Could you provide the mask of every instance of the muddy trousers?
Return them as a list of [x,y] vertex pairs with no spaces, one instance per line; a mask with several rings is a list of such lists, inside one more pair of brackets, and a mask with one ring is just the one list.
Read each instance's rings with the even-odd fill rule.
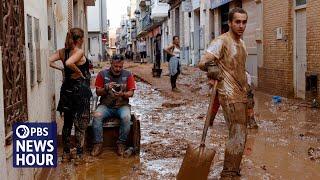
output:
[[[247,124],[249,128],[253,127],[253,126],[257,125],[254,115],[254,105],[253,96],[251,97],[248,96],[248,100],[247,109],[248,120]],[[212,116],[210,120],[210,126],[212,126],[216,115],[217,115],[220,105],[219,98],[218,100],[218,95],[216,95],[212,109]],[[225,111],[222,112],[225,114],[223,114],[226,119],[226,116]]]
[[85,139],[85,133],[87,126],[87,122],[84,120],[80,118],[75,118],[76,114],[72,112],[68,111],[64,112],[64,123],[62,131],[63,147],[65,153],[70,153],[71,143],[70,144],[71,133],[72,127],[74,123],[75,129],[75,134],[76,144],[77,154],[83,154],[83,150]]
[[223,172],[222,170],[221,177],[222,179],[235,178],[240,176],[240,166],[245,147],[246,140],[247,136],[247,103],[236,103],[227,105],[225,100],[219,98],[224,112],[226,116],[227,126],[228,124],[229,136],[226,145]]

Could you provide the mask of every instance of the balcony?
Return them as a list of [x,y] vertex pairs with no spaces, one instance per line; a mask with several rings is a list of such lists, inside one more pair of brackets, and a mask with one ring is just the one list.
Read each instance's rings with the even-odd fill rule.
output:
[[152,15],[149,13],[147,14],[145,15],[147,16],[144,16],[141,22],[142,30],[145,30],[146,29],[151,25],[152,21],[150,16]]
[[145,34],[155,28],[161,25],[164,20],[165,20],[164,18],[160,19],[156,18],[157,19],[151,19],[151,13],[149,13],[145,15],[142,19],[142,20],[138,21],[140,22],[138,26],[137,27],[138,36],[143,35],[141,34]]
[[135,30],[132,30],[131,35],[132,40],[135,41],[137,37],[137,29],[133,29]]
[[162,20],[163,18],[167,18],[168,16],[168,12],[170,8],[170,5],[166,3],[157,2],[157,0],[151,7],[151,19],[156,20]]
[[85,6],[95,6],[95,1],[97,0],[84,0]]

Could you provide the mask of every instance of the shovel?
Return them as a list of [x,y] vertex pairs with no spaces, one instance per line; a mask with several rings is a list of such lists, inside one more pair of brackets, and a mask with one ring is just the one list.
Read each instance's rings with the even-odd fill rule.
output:
[[205,145],[205,141],[212,114],[212,107],[214,103],[214,100],[216,95],[217,81],[215,81],[213,85],[212,92],[205,123],[204,127],[200,146],[196,147],[193,146],[189,144],[187,148],[186,154],[184,158],[178,174],[177,176],[177,180],[195,180],[193,179],[202,180],[207,180],[210,169],[211,164],[213,160],[215,154],[215,150],[206,148]]

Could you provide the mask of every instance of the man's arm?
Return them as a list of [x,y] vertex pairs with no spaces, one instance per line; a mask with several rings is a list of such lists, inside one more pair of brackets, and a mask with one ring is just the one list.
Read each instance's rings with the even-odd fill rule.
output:
[[209,79],[219,80],[223,80],[222,79],[220,68],[219,68],[217,63],[220,59],[222,49],[223,41],[220,39],[216,39],[218,40],[213,40],[203,56],[202,57],[198,66],[201,70],[208,72],[207,75]]
[[217,58],[213,55],[207,52],[204,52],[206,53],[202,56],[198,66],[202,71],[208,71],[208,68],[207,68],[210,63],[218,61],[217,60]]

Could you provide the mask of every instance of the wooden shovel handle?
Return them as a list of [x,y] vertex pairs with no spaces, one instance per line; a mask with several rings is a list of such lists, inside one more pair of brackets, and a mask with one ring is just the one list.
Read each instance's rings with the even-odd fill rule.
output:
[[214,102],[216,94],[217,88],[217,86],[218,82],[216,81],[215,80],[212,88],[212,91],[210,100],[208,110],[206,117],[206,120],[204,126],[201,142],[200,146],[205,146],[205,141],[209,125],[210,125],[210,120],[212,116],[212,109]]

